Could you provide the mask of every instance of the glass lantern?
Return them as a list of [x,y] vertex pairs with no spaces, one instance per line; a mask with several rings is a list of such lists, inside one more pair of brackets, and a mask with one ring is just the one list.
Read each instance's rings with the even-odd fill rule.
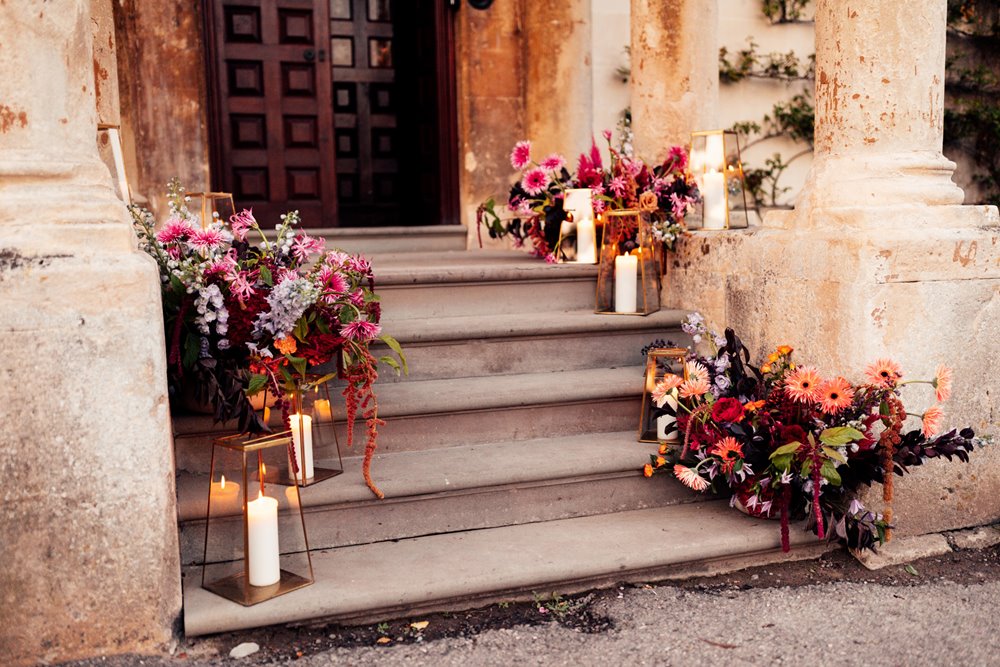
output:
[[286,431],[261,437],[241,434],[216,438],[213,442],[202,567],[202,588],[245,606],[250,606],[312,584],[314,576],[298,485],[284,478],[280,471],[292,445],[291,432]]
[[562,205],[567,216],[566,220],[561,223],[559,240],[557,245],[556,256],[559,261],[586,264],[597,264],[597,233],[592,198],[592,190],[588,188],[567,189]]
[[705,230],[723,230],[732,227],[749,227],[744,175],[738,137],[736,131],[726,130],[692,132],[689,167],[701,195],[702,203],[700,210],[696,209],[686,220],[691,228],[699,228]]
[[607,212],[603,214],[604,228],[598,276],[595,312],[601,314],[647,315],[660,309],[660,263],[652,232],[649,212],[630,209]]
[[659,384],[666,381],[665,387],[687,379],[687,374],[685,361],[688,351],[683,348],[655,348],[648,351],[638,437],[639,442],[676,442],[679,438],[677,426],[678,393],[676,387],[667,391],[658,405],[654,395]]
[[202,229],[206,228],[211,222],[217,219],[226,223],[235,212],[235,207],[232,194],[221,192],[189,192],[185,195],[190,198],[189,209],[193,211],[199,211]]

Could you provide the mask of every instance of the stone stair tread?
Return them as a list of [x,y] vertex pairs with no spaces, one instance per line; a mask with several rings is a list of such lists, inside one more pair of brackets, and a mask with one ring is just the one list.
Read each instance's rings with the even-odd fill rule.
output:
[[[724,499],[705,502],[436,535],[333,549],[312,553],[316,583],[304,589],[246,608],[202,589],[200,567],[187,568],[184,580],[184,624],[187,637],[316,619],[390,618],[437,605],[468,605],[470,600],[537,591],[553,591],[614,578],[640,580],[647,574],[690,563],[780,550],[778,522],[749,518],[730,508]],[[814,543],[816,537],[797,528],[790,533],[794,545]]]
[[[423,495],[461,492],[469,489],[543,483],[549,481],[613,474],[640,474],[648,453],[656,451],[656,443],[638,443],[635,431],[565,436],[533,440],[471,445],[417,451],[377,452],[372,465],[373,477],[388,501]],[[364,484],[361,472],[362,456],[344,458],[344,473],[334,479],[301,489],[302,505],[308,507],[370,502],[379,503]],[[181,521],[205,519],[208,474],[183,472],[178,474],[177,485],[178,516]],[[323,467],[324,461],[318,460],[316,466]]]
[[665,335],[681,336],[676,330],[687,315],[687,310],[662,310],[643,317],[603,315],[589,310],[553,311],[544,315],[502,313],[498,314],[445,317],[403,319],[396,321],[386,320],[384,328],[403,344],[410,343],[473,339],[544,336],[590,332],[598,333],[643,330],[656,330]]
[[[386,418],[423,414],[434,414],[492,409],[496,410],[543,404],[557,404],[605,399],[611,397],[639,396],[642,390],[643,368],[634,366],[575,370],[550,373],[536,373],[416,380],[378,385],[379,417]],[[211,416],[178,414],[173,417],[174,437],[225,430],[225,425],[215,425]],[[342,406],[335,406],[335,411],[340,410],[342,415]]]
[[454,251],[375,254],[371,256],[377,281],[376,287],[415,284],[438,283],[491,282],[525,280],[540,280],[595,279],[597,274],[597,265],[568,263],[562,264],[550,264],[531,257],[520,251],[494,250]]

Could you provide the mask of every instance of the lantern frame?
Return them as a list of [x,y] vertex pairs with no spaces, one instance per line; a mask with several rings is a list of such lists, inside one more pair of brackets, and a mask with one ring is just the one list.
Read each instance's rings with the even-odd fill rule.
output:
[[208,220],[214,220],[217,212],[220,219],[228,219],[228,216],[224,216],[219,209],[218,202],[228,202],[230,215],[235,214],[235,206],[232,193],[222,192],[186,192],[184,196],[201,201],[198,206],[201,213],[201,226],[204,230],[209,224]]
[[[642,398],[642,404],[638,432],[638,441],[645,443],[663,442],[658,436],[656,420],[653,416],[652,399],[652,393],[657,383],[667,374],[673,372],[669,369],[675,364],[679,364],[681,368],[681,378],[686,381],[688,377],[688,371],[686,361],[688,350],[684,348],[655,348],[648,351]],[[665,441],[671,441],[677,439],[668,437]],[[670,365],[665,364],[662,360],[667,360]]]
[[[685,220],[690,229],[698,229],[706,231],[719,231],[735,228],[749,228],[749,209],[746,196],[746,184],[738,133],[732,130],[705,130],[692,132],[689,150],[689,168],[698,187],[701,197],[700,212],[700,224],[691,224],[698,222],[697,216],[688,216]],[[721,203],[724,210],[724,217],[721,224],[706,225],[708,217],[718,217],[714,207]],[[722,174],[721,202],[716,196],[718,188],[716,182],[706,183],[711,174]],[[742,198],[742,215],[738,215],[738,206]],[[708,215],[710,207],[714,214]]]
[[[599,259],[599,245],[597,241],[598,227],[597,222],[599,218],[593,210],[592,191],[588,188],[572,188],[565,191],[563,201],[563,208],[566,213],[566,220],[560,223],[560,232],[558,241],[554,250],[555,257],[559,263],[592,264],[597,264]],[[588,222],[592,228],[592,246],[593,256],[591,260],[585,252],[582,260],[580,252],[580,233],[581,225]],[[571,253],[567,248],[567,242],[572,239]]]
[[[652,234],[650,212],[632,209],[603,212],[603,230],[597,282],[595,313],[614,315],[645,316],[660,310],[660,270],[659,247]],[[636,257],[636,271],[635,310],[618,311],[620,296],[629,296],[619,291],[617,278],[618,268],[618,258],[627,255]],[[622,252],[622,243],[630,236],[634,227],[636,249]]]

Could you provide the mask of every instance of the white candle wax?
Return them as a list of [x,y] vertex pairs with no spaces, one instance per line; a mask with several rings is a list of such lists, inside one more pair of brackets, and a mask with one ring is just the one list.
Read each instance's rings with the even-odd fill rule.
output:
[[704,158],[705,162],[703,166],[710,170],[720,170],[724,168],[725,159],[724,140],[723,136],[720,132],[719,134],[710,134],[706,136],[706,145]]
[[233,502],[238,498],[240,490],[240,485],[231,481],[227,481],[224,475],[221,475],[220,482],[212,482],[210,494],[213,502],[222,502],[228,504]]
[[633,255],[620,255],[615,258],[615,293],[614,306],[615,312],[624,313],[631,313],[636,312],[637,280],[637,257]]
[[270,586],[280,581],[280,558],[277,510],[278,512],[278,500],[260,494],[257,499],[247,504],[248,537],[247,555],[249,574],[249,584],[253,586]]
[[317,420],[321,423],[329,423],[333,421],[330,401],[326,399],[319,399],[314,402],[314,408]]
[[[679,435],[675,427],[668,435],[667,430],[676,424],[676,417],[669,415],[663,415],[657,418],[657,439],[662,440],[675,441],[679,439]],[[676,397],[676,389],[666,396],[665,403],[671,407],[676,412],[678,407],[678,403]]]
[[703,175],[702,195],[704,204],[703,208],[704,214],[703,229],[723,230],[726,226],[726,209],[725,174],[715,171],[711,171]]
[[[314,477],[314,470],[312,444],[312,416],[293,413],[290,417],[290,425],[292,432],[294,452],[298,466],[298,482],[302,483]],[[289,460],[289,478],[293,480],[297,477]]]
[[585,215],[577,224],[577,257],[576,261],[579,263],[594,264],[597,260],[596,251],[596,234],[595,223],[591,215]]

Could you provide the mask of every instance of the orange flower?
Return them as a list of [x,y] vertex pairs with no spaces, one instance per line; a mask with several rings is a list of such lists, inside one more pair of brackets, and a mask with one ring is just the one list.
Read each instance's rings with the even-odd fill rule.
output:
[[744,407],[745,411],[750,412],[754,412],[765,406],[767,401],[761,400],[758,401],[754,401],[747,403]]
[[681,378],[674,374],[669,374],[657,383],[651,393],[651,397],[658,407],[662,407],[666,401],[667,395],[674,389],[680,386],[684,382]]
[[710,451],[710,454],[717,456],[721,459],[721,467],[724,473],[730,473],[737,461],[743,457],[742,445],[734,438],[730,436],[718,441]]
[[901,369],[898,363],[890,359],[879,359],[867,366],[864,370],[866,379],[870,384],[888,388],[894,387],[902,377]]
[[696,470],[679,464],[674,466],[674,473],[679,481],[693,490],[701,492],[708,488],[709,484],[706,480],[699,475]]
[[650,478],[653,474],[653,469],[652,465],[648,464],[646,464],[643,469],[643,473],[645,477]]
[[822,384],[819,389],[820,396],[819,401],[821,409],[828,414],[836,414],[846,408],[851,406],[854,395],[854,390],[846,379],[841,377],[837,377]]
[[933,382],[936,392],[936,397],[939,402],[943,402],[950,399],[952,391],[952,369],[944,365],[939,365],[937,369],[935,378]]
[[696,378],[692,378],[682,383],[680,387],[679,394],[681,398],[690,398],[705,395],[710,389],[707,379]]
[[770,364],[766,364],[762,366],[761,366],[760,370],[764,373],[769,373],[771,372],[771,368]]
[[785,381],[785,390],[789,397],[796,401],[806,403],[815,402],[819,401],[820,397],[819,388],[822,382],[821,378],[815,368],[808,366],[802,366],[787,377]]
[[660,444],[659,448],[658,449],[658,453],[661,455],[666,454],[668,450],[668,445],[666,444]]
[[692,361],[686,364],[687,377],[688,381],[695,380],[703,381],[707,385],[709,382],[709,372],[700,362]]
[[661,467],[666,464],[666,461],[664,457],[660,456],[658,456],[655,461],[656,465],[657,468]]
[[297,344],[293,336],[287,335],[282,338],[275,340],[274,345],[282,354],[293,354],[297,349]]
[[941,423],[944,417],[944,413],[942,409],[939,405],[934,405],[926,410],[922,417],[922,432],[924,436],[931,437],[935,435],[940,431]]
[[768,362],[771,364],[775,363],[779,360],[780,356],[777,352],[773,352],[775,353],[771,353],[768,357]]
[[786,345],[782,345],[777,348],[778,354],[784,356],[790,355],[793,351],[793,347]]

